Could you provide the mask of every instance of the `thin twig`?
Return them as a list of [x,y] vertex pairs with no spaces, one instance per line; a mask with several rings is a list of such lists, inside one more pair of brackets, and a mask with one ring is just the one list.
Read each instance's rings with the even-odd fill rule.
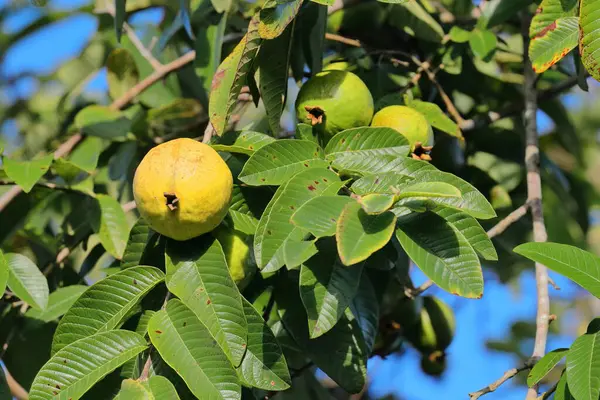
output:
[[433,286],[433,281],[429,280],[416,288],[406,288],[405,293],[406,297],[410,298],[414,298],[418,296],[424,292],[432,286]]
[[529,361],[522,366],[518,368],[513,368],[505,372],[502,377],[495,381],[489,385],[475,392],[469,393],[470,400],[475,400],[486,394],[493,392],[499,387],[506,382],[511,379],[519,373],[523,371],[528,370],[533,367],[533,362]]
[[527,214],[529,204],[525,203],[518,208],[511,212],[510,214],[500,221],[493,227],[487,231],[487,236],[490,238],[500,235],[514,223]]
[[558,385],[558,380],[555,384],[537,398],[537,400],[548,400],[556,390]]
[[[527,169],[527,187],[528,197],[533,223],[533,234],[535,242],[547,242],[547,234],[543,216],[541,179],[539,168],[540,154],[537,125],[537,95],[535,84],[537,76],[533,69],[527,52],[529,40],[528,32],[530,16],[523,17],[524,61],[524,96],[525,108],[523,117],[525,125],[526,139],[525,164]],[[539,263],[535,263],[537,298],[536,332],[532,360],[537,360],[545,355],[549,324],[549,284],[547,267]],[[538,387],[536,385],[528,390],[526,399],[532,400],[537,398]]]
[[[127,35],[132,43],[144,58],[150,63],[154,70],[158,70],[164,66],[156,59],[148,48],[146,48],[139,38],[135,33],[134,29],[126,22],[123,22],[123,30]],[[106,11],[114,18],[116,18],[116,11],[114,6],[111,0],[105,1]]]
[[[122,108],[126,105],[133,99],[153,84],[172,72],[186,65],[195,59],[195,51],[191,51],[168,64],[162,66],[140,82],[130,89],[119,98],[114,101],[110,106],[111,109],[118,110]],[[59,146],[54,153],[54,158],[57,159],[70,153],[77,143],[81,141],[83,137],[80,133],[76,133]],[[19,186],[15,186],[0,197],[0,212],[15,198],[23,191]]]
[[9,369],[4,368],[4,372],[8,386],[12,394],[16,399],[21,400],[25,400],[29,399],[28,393],[13,377],[8,370]]

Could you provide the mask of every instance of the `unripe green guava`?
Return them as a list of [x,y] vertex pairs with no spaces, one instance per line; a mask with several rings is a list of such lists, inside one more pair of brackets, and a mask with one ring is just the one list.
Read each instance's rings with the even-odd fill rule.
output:
[[306,123],[314,126],[322,137],[325,144],[334,134],[347,129],[369,125],[373,116],[374,108],[373,98],[368,88],[358,76],[348,71],[330,70],[320,72],[304,83],[299,92],[296,102],[296,111],[298,122]]
[[427,355],[422,355],[421,362],[421,367],[422,371],[428,375],[432,376],[437,377],[441,376],[446,369],[447,364],[445,355],[439,352]]
[[222,247],[225,254],[230,274],[240,291],[246,287],[253,277],[257,269],[253,256],[252,245],[252,237],[236,231],[227,228],[220,225],[214,232]]
[[410,330],[405,333],[407,340],[418,350],[424,354],[429,354],[436,351],[444,351],[451,343],[453,339],[455,330],[455,318],[452,309],[440,299],[432,296],[425,296],[422,298],[423,304],[419,322]]
[[409,142],[411,146],[411,151],[414,151],[418,143],[423,147],[433,146],[434,142],[433,132],[432,128],[422,113],[407,106],[394,105],[383,108],[374,115],[371,126],[376,127],[386,127],[393,128],[405,137]]

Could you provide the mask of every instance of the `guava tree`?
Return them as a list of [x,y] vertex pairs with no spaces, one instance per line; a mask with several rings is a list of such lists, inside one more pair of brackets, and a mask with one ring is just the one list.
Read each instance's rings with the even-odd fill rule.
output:
[[[556,316],[550,307],[548,267],[600,298],[600,259],[588,250],[591,211],[598,201],[594,115],[575,123],[559,96],[600,78],[600,0],[486,0],[384,0],[380,1],[280,0],[195,0],[172,2],[157,0],[98,0],[75,11],[96,16],[97,32],[80,54],[46,76],[34,76],[40,86],[33,95],[0,103],[1,120],[18,126],[18,140],[3,137],[0,182],[0,358],[5,366],[0,381],[0,398],[93,399],[259,399],[368,398],[367,360],[415,348],[420,354],[423,373],[441,377],[455,329],[454,310],[439,297],[426,293],[431,286],[475,302],[484,295],[484,274],[510,284],[524,271],[535,267],[538,313],[531,333],[508,342],[530,339],[526,355],[514,350],[521,361],[487,387],[449,396],[480,398],[527,370],[525,398],[593,400],[600,398],[600,323],[593,318],[569,348],[546,348]],[[0,58],[9,57],[12,45],[72,14],[37,1],[39,19],[0,38]],[[163,10],[162,23],[143,32],[136,30],[131,20],[150,7]],[[85,91],[88,81],[105,68],[108,90],[95,98]],[[538,110],[552,118],[551,129],[539,138]],[[2,8],[2,20],[29,4],[23,2]],[[430,280],[416,286],[411,277],[416,268]],[[11,76],[1,82],[6,90],[23,77]],[[327,389],[314,373],[317,369],[329,378]]]

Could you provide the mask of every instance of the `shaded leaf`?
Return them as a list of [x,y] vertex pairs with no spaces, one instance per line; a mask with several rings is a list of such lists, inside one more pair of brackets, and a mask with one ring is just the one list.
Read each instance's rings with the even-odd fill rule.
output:
[[102,149],[102,139],[91,136],[83,139],[77,147],[71,153],[68,160],[80,168],[89,173],[95,172],[97,165],[100,153]]
[[222,399],[241,399],[241,387],[235,372],[223,351],[215,341],[208,330],[198,319],[195,314],[180,301],[172,298],[167,304],[166,309],[157,312],[151,319],[148,326],[148,331],[152,343],[169,366],[175,370],[181,376],[195,396],[199,398]]
[[120,42],[121,37],[123,28],[123,25],[126,18],[126,0],[115,0],[115,27],[117,42]]
[[[201,25],[196,34],[195,46],[196,56],[194,62],[195,73],[199,78],[206,97],[203,100],[203,106],[208,107],[208,95],[211,91],[211,83],[217,69],[221,60],[223,39],[227,22],[227,14],[224,13],[219,15],[217,21],[212,21],[207,18],[207,22]],[[219,13],[225,10],[219,11],[215,6]]]
[[248,346],[240,367],[241,374],[245,381],[254,387],[275,391],[284,390],[290,387],[291,381],[287,364],[280,346],[273,333],[260,314],[256,310],[247,300],[243,299],[243,304],[246,317],[248,324]]
[[469,39],[469,45],[475,56],[481,59],[487,59],[493,53],[496,48],[497,44],[497,39],[494,33],[488,30],[482,30],[477,28],[471,32]]
[[3,167],[4,171],[9,178],[22,188],[25,193],[29,193],[33,187],[42,177],[48,170],[54,159],[54,155],[50,154],[41,158],[28,161],[20,161],[5,157],[2,157]]
[[489,16],[486,26],[487,28],[491,28],[505,22],[513,17],[518,14],[518,12],[527,7],[531,2],[530,0],[501,0],[503,1],[498,1],[497,6],[493,10]]
[[530,40],[529,51],[529,56],[532,62],[532,67],[536,73],[542,73],[562,59],[567,54],[578,45],[579,33],[579,17],[565,17],[557,20],[552,24],[548,30],[543,30]]
[[242,298],[229,272],[223,250],[218,240],[205,235],[185,242],[171,240],[167,243],[166,260],[167,277],[166,282],[168,289],[186,305],[208,329],[212,336],[225,352],[227,356],[236,367],[240,364],[247,345],[247,325],[242,304]]
[[390,11],[389,22],[395,27],[402,30],[411,35],[424,40],[438,43],[441,42],[444,35],[444,31],[437,21],[416,1],[407,1],[394,6]]
[[567,382],[567,374],[563,373],[558,383],[554,396],[554,400],[575,400],[575,399],[571,394],[568,387]]
[[107,252],[117,259],[121,259],[128,240],[129,228],[126,216],[120,204],[112,197],[108,195],[98,194],[97,199],[100,215],[92,221],[92,226],[95,232],[99,234],[100,241]]
[[453,294],[469,298],[480,298],[483,294],[483,277],[478,257],[466,238],[439,216],[430,212],[407,215],[398,219],[398,227],[396,235],[406,253],[425,274],[435,283],[443,289]]
[[8,262],[2,250],[0,250],[0,295],[1,293],[0,298],[2,297],[6,288],[9,276],[9,271]]
[[319,196],[308,201],[303,205],[291,216],[290,220],[294,225],[303,229],[309,232],[317,238],[335,235],[337,222],[338,219],[345,206],[349,203],[356,201],[348,196]]
[[126,49],[120,48],[115,48],[109,55],[106,62],[108,87],[110,96],[114,99],[120,98],[122,96],[130,89],[137,84],[139,77],[139,73],[134,59]]
[[47,307],[43,311],[33,308],[28,310],[24,316],[40,320],[44,322],[49,322],[57,319],[67,312],[70,308],[80,296],[84,292],[87,290],[88,286],[82,285],[73,285],[59,288],[49,295]]
[[281,35],[290,22],[292,21],[298,12],[302,4],[302,0],[292,0],[284,2],[278,2],[275,0],[268,0],[264,5],[259,15],[260,15],[258,27],[258,32],[261,38],[266,39],[273,39]]
[[118,328],[136,305],[140,302],[145,295],[164,279],[164,274],[158,268],[144,266],[130,268],[111,275],[97,282],[88,288],[74,303],[60,321],[53,338],[52,349],[53,354],[70,344],[78,340],[98,333],[112,330]]
[[152,247],[151,241],[155,241],[158,240],[158,236],[149,226],[143,218],[139,218],[138,220],[132,228],[129,234],[129,238],[126,245],[121,262],[121,268],[125,269],[143,264],[142,261],[146,252],[147,246]]
[[295,23],[300,26],[300,30],[297,34],[300,38],[303,50],[301,55],[297,55],[298,60],[303,55],[306,60],[306,64],[313,75],[321,71],[323,67],[323,54],[325,51],[325,33],[327,26],[327,17],[328,9],[326,6],[331,0],[323,0],[315,2],[309,3],[299,16],[299,21]]
[[192,99],[179,98],[171,102],[160,107],[153,108],[148,112],[146,120],[149,128],[152,132],[154,136],[163,136],[176,134],[189,131],[198,126],[205,121],[205,113],[204,109],[198,100]]
[[527,385],[531,387],[537,384],[566,356],[569,351],[569,348],[561,348],[552,351],[543,356],[534,366],[530,371],[527,378]]
[[359,286],[356,294],[350,305],[350,309],[356,320],[360,326],[367,350],[367,354],[371,354],[374,344],[378,334],[379,324],[379,304],[376,292],[367,274],[362,274]]
[[452,136],[462,138],[462,132],[456,123],[445,114],[437,104],[433,103],[425,102],[418,100],[413,100],[407,105],[410,107],[422,113],[430,124],[435,128]]
[[323,151],[314,143],[309,141],[295,140],[280,140],[268,144],[262,147],[251,156],[240,173],[239,178],[244,183],[255,186],[262,185],[280,185],[288,180],[297,173],[311,167],[324,167],[328,166],[328,162],[323,159]]
[[9,271],[7,283],[8,288],[19,298],[33,307],[44,312],[48,304],[49,290],[46,278],[39,269],[30,259],[23,255],[15,253],[8,253],[3,256]]
[[96,105],[90,105],[79,111],[75,117],[74,125],[81,130],[83,134],[108,139],[122,139],[127,135],[131,127],[131,120],[126,117],[120,112],[112,109],[106,106]]
[[46,363],[38,373],[33,383],[29,394],[31,399],[77,399],[81,397],[98,381],[121,365],[147,348],[146,342],[143,337],[134,332],[122,330],[114,330],[85,337],[60,350]]

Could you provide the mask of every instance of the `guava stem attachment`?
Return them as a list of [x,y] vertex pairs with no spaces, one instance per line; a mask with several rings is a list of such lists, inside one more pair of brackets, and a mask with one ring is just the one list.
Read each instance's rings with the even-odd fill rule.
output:
[[311,125],[314,126],[323,122],[323,118],[325,114],[325,111],[321,108],[317,106],[305,106],[305,110],[308,112],[307,117],[311,122]]
[[178,207],[177,203],[179,202],[179,199],[174,192],[164,192],[163,194],[166,199],[166,205],[171,211],[175,211]]

